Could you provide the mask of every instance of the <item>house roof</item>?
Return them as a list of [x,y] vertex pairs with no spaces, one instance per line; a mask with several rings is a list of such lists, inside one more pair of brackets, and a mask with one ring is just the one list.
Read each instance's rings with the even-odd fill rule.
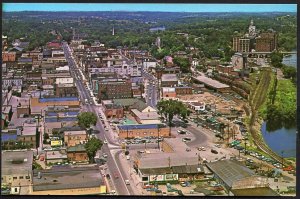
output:
[[86,151],[85,146],[86,145],[81,144],[77,144],[77,145],[69,147],[67,150],[69,152],[83,152],[84,151],[85,152]]

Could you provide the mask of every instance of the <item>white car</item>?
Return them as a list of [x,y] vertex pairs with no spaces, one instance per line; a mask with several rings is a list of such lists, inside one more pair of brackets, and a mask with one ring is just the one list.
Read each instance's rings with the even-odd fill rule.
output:
[[107,140],[104,140],[104,144],[107,144],[108,143]]
[[126,178],[125,183],[126,185],[130,185],[129,179],[128,181]]
[[105,153],[104,152],[102,156],[105,158],[107,158],[109,156]]

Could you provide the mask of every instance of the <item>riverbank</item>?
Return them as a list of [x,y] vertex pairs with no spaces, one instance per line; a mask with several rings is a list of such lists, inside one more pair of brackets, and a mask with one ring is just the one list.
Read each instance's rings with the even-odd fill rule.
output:
[[[274,81],[275,76],[270,68],[265,68],[267,69],[262,70],[259,74],[253,75],[250,80],[253,87],[249,96],[249,106],[244,106],[247,109],[246,113],[248,113],[247,117],[249,117],[246,125],[251,135],[251,141],[258,147],[256,148],[260,150],[280,163],[282,160],[282,158],[268,147],[263,138],[261,131],[261,127],[263,122],[263,118],[258,116],[258,112],[262,105],[266,103],[267,97],[269,92],[271,92]],[[285,165],[292,164],[290,161],[283,160]],[[259,79],[258,83],[256,83],[256,77],[260,78]]]

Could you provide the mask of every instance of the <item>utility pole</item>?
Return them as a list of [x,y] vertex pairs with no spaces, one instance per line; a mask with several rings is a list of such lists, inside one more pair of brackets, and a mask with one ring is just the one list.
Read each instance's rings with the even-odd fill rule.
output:
[[158,137],[157,135],[158,143],[158,148],[160,151],[159,138],[159,133],[160,131],[159,124],[157,125],[158,131]]
[[127,141],[128,139],[128,125],[127,127]]

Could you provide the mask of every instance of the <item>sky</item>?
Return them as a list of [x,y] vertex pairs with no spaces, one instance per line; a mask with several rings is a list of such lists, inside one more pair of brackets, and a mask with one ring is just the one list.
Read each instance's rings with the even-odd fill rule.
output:
[[297,12],[297,4],[157,4],[135,3],[110,3],[112,4],[104,3],[93,4],[83,3],[30,3],[3,3],[2,7],[4,12],[21,11],[150,11],[173,12]]

